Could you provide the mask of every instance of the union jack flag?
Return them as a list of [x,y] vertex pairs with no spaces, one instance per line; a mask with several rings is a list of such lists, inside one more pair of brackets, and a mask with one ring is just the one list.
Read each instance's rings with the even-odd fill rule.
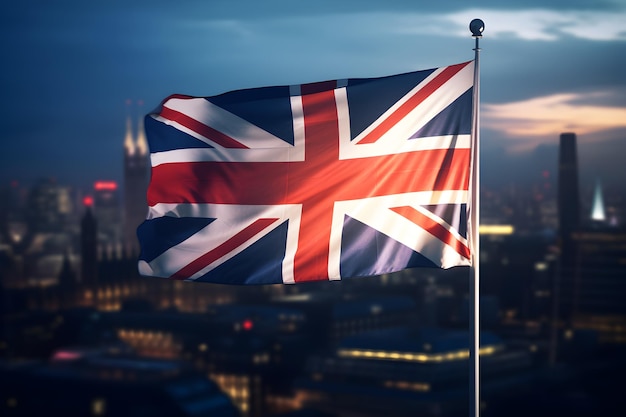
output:
[[470,264],[467,227],[473,75],[472,61],[445,67],[379,78],[338,80],[317,83],[240,90],[210,97],[170,96],[144,120],[151,154],[152,173],[147,195],[149,208],[147,218],[137,231],[141,247],[139,270],[142,275],[184,280],[237,284],[289,283],[377,275],[414,267],[450,267]]

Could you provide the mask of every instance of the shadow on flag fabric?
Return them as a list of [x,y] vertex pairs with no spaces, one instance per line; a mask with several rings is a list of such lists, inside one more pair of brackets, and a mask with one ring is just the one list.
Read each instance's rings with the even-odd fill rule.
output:
[[152,164],[151,179],[147,194],[149,208],[147,218],[137,229],[141,250],[138,268],[142,275],[184,280],[231,284],[258,284],[289,283],[377,275],[414,267],[447,268],[470,264],[467,230],[467,214],[472,106],[473,61],[445,67],[379,78],[337,80],[317,83],[238,90],[211,97],[171,96],[144,119]]

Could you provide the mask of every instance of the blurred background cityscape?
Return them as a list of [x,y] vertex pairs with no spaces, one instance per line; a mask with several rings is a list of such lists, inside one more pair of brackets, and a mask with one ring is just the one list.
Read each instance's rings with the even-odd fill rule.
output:
[[[134,232],[145,216],[149,163],[143,124],[127,118],[125,138],[119,138],[123,183],[102,179],[85,191],[47,178],[27,187],[15,181],[0,186],[0,265],[2,312],[0,339],[0,411],[1,415],[130,416],[463,416],[469,411],[468,268],[416,269],[387,275],[334,282],[289,285],[243,286],[191,283],[141,277],[137,274],[138,243]],[[481,402],[483,416],[552,415],[622,415],[624,410],[623,384],[626,367],[626,253],[625,202],[622,195],[605,190],[599,179],[590,190],[580,186],[576,134],[563,132],[557,139],[559,153],[527,185],[482,189],[481,262]]]
[[207,96],[241,88],[388,75],[470,61],[474,56],[468,24],[475,17],[486,21],[481,56],[481,407],[483,416],[626,416],[626,217],[626,76],[626,3],[622,0],[489,0],[429,2],[402,0],[318,0],[314,2],[230,0],[109,0],[105,2],[29,0],[4,4],[0,17],[3,63],[0,73],[0,317],[0,416],[191,416],[298,417],[467,416],[469,411],[468,316],[469,269],[416,269],[376,277],[294,285],[240,286],[179,282],[138,276],[136,228],[145,217],[149,162],[141,118],[170,93]]

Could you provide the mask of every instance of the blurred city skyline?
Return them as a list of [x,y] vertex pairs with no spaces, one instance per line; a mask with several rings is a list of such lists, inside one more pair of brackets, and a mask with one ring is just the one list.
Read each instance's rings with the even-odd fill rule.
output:
[[[292,285],[217,285],[138,276],[134,230],[146,205],[140,192],[125,192],[112,180],[93,183],[93,196],[72,207],[70,187],[46,181],[28,189],[4,189],[0,207],[0,386],[2,415],[108,415],[265,417],[340,416],[370,417],[423,415],[436,417],[465,415],[468,401],[468,270],[464,267],[447,269],[416,268],[379,276]],[[505,187],[497,192],[484,190],[483,213],[488,224],[500,225],[481,231],[481,404],[484,417],[565,414],[582,417],[594,415],[621,416],[623,404],[620,381],[626,366],[624,347],[626,343],[624,263],[626,235],[624,225],[612,223],[616,213],[603,205],[600,192],[592,219],[579,195],[575,134],[560,135],[558,184],[545,172],[528,191]],[[124,190],[146,187],[148,155],[129,146],[124,157]]]

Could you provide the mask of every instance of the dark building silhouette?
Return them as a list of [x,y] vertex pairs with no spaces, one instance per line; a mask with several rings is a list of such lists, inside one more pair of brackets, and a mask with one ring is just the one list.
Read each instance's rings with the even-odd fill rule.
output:
[[558,182],[558,200],[559,230],[560,236],[564,241],[564,250],[566,242],[571,238],[571,232],[577,230],[580,224],[580,204],[578,172],[576,136],[574,133],[564,133],[560,135],[559,159],[558,164],[559,173]]
[[84,283],[93,283],[97,281],[97,271],[98,267],[97,250],[97,222],[93,214],[90,206],[88,205],[81,221],[81,257],[82,261],[81,266],[81,281]]
[[[367,417],[390,416],[442,416],[463,415],[468,403],[468,332],[464,330],[448,330],[440,328],[417,328],[405,326],[360,334],[344,339],[336,350],[320,355],[314,355],[309,358],[303,375],[295,384],[296,393],[304,405],[340,414]],[[532,383],[530,374],[531,356],[527,350],[509,348],[500,338],[489,332],[481,332],[482,400],[488,411],[497,401],[506,402],[512,396],[528,391]]]
[[[621,316],[622,324],[626,326],[626,267],[626,230],[596,229],[585,229],[573,235],[576,248],[576,257],[574,267],[574,294],[572,309],[577,316],[584,315],[598,319],[598,316]],[[622,337],[626,342],[626,327],[622,332]]]
[[142,120],[140,120],[136,141],[133,137],[132,126],[130,118],[127,121],[126,134],[124,144],[124,243],[127,249],[134,253],[138,253],[138,243],[136,235],[136,229],[142,223],[146,216],[147,206],[146,193],[149,179],[148,150]]
[[58,350],[50,362],[10,363],[0,362],[0,390],[5,398],[0,408],[0,413],[4,416],[48,415],[53,416],[168,416],[213,416],[238,417],[239,413],[214,382],[190,369],[182,362],[145,359],[129,356],[116,356],[105,353],[78,349],[70,350]]
[[76,277],[74,272],[72,269],[70,258],[68,253],[64,253],[63,262],[58,278],[58,286],[65,288],[72,288],[76,283]]
[[555,303],[557,303],[560,318],[567,322],[571,320],[575,309],[577,294],[576,288],[580,270],[576,269],[577,257],[577,246],[572,235],[580,229],[580,205],[576,137],[575,133],[564,133],[560,135],[558,167],[559,171],[558,182],[558,205],[559,227],[558,234],[560,254],[559,265],[555,278]]
[[565,333],[571,335],[574,330],[596,331],[599,343],[626,343],[626,279],[626,230],[613,227],[600,221],[596,221],[588,225],[583,225],[581,220],[576,147],[576,136],[572,133],[565,133],[560,136],[558,201],[559,205],[559,221],[560,259],[555,275],[554,296],[559,319],[565,327]]

